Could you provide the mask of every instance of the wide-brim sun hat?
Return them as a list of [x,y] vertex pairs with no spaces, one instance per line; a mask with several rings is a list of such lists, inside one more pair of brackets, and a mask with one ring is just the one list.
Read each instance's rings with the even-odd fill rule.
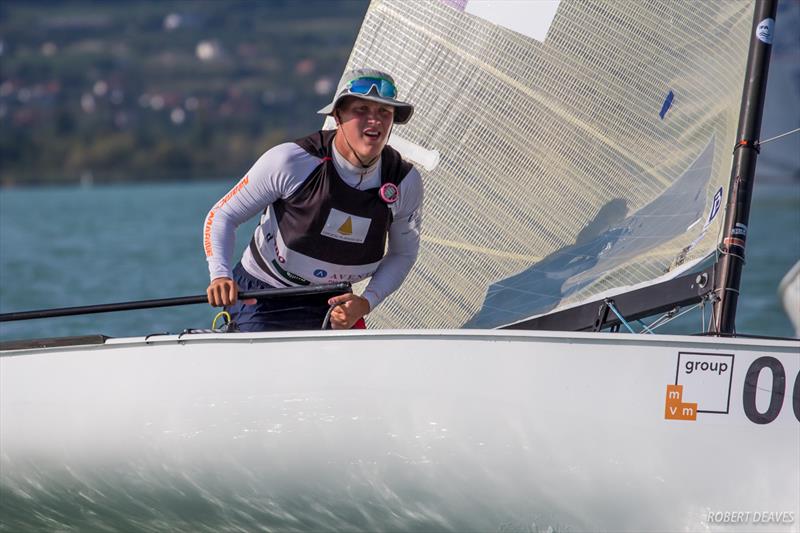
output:
[[394,124],[406,124],[414,113],[414,106],[408,103],[397,99],[397,90],[393,77],[385,72],[374,69],[363,68],[345,72],[337,88],[333,101],[328,105],[317,112],[326,115],[332,115],[338,103],[344,98],[349,96],[390,105],[395,108],[394,119]]

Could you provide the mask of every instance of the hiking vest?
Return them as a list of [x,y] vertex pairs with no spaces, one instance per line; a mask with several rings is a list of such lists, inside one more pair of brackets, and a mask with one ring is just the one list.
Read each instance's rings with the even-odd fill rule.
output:
[[[340,281],[356,282],[373,275],[384,255],[388,230],[393,218],[390,206],[379,196],[379,188],[358,190],[345,183],[338,174],[332,159],[332,143],[336,130],[320,131],[295,141],[297,145],[320,162],[297,190],[287,198],[278,200],[266,208],[264,212],[272,222],[272,232],[262,227],[265,241],[260,248],[269,250],[266,257],[262,254],[254,236],[250,244],[252,256],[264,272],[285,286],[315,284]],[[392,183],[399,186],[413,166],[404,161],[396,150],[386,145],[381,152],[381,185]]]

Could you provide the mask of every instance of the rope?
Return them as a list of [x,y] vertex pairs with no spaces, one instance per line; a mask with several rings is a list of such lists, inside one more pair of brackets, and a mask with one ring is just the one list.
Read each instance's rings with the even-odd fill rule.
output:
[[654,334],[654,331],[649,327],[641,320],[637,320],[637,321],[643,328],[646,332],[650,334]]
[[324,330],[329,329],[330,321],[330,317],[333,310],[336,306],[335,305],[331,306],[330,306],[323,320],[323,321],[321,329]]
[[753,149],[758,153],[760,153],[760,144],[757,140],[753,141],[748,139],[741,139],[735,146],[733,152],[734,153],[740,148],[745,147],[749,147]]
[[705,331],[705,299],[704,299],[700,301],[701,319],[701,331]]
[[796,129],[789,131],[786,132],[777,136],[773,137],[763,141],[760,141],[759,144],[762,145],[767,143],[781,138],[795,133],[800,132],[800,128],[796,128]]
[[733,253],[729,251],[725,250],[720,246],[718,244],[717,248],[717,252],[721,255],[729,255],[737,258],[741,261],[743,265],[746,265],[746,261],[744,257],[738,254]]
[[231,315],[226,311],[221,311],[217,313],[212,321],[211,330],[217,330],[216,325],[217,321],[221,316],[224,320],[221,330],[227,330],[226,326],[231,322]]
[[741,293],[740,292],[738,289],[731,288],[729,287],[726,287],[722,288],[714,289],[712,292],[724,291],[733,292],[737,294],[737,295]]
[[703,304],[699,303],[685,309],[685,310],[670,317],[662,322],[656,326],[651,325],[652,328],[660,327],[672,321],[702,305]]
[[[709,319],[709,324],[708,328],[707,333],[711,333],[713,327],[716,322],[715,317],[716,300],[712,302],[710,314]],[[709,294],[716,296],[716,295],[713,291]]]
[[[696,308],[700,308],[702,317],[702,331],[705,331],[705,308],[706,300],[710,301],[710,297],[706,297],[698,303],[687,308],[680,312],[677,312],[677,308],[668,311],[648,325],[640,319],[635,321],[642,326],[643,330],[639,332],[640,334],[644,332],[651,334],[655,334],[655,330],[684,315],[690,312]],[[632,333],[636,333],[621,315],[610,300],[606,302],[608,307],[617,317],[626,328]],[[733,289],[726,289],[735,292],[740,292]],[[710,320],[713,319],[713,306],[712,309],[712,316]]]
[[674,309],[673,309],[664,314],[655,320],[650,324],[650,329],[654,330],[661,326],[663,322],[669,318],[675,311]]
[[626,328],[632,333],[636,333],[624,318],[617,310],[614,305],[613,301],[609,300],[604,301],[608,307],[617,317]]

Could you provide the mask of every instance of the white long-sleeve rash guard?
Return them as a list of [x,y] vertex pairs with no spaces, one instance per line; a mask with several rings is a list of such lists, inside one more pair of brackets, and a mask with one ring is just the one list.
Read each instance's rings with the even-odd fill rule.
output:
[[[299,188],[321,161],[294,143],[284,143],[269,150],[260,157],[243,179],[216,204],[207,215],[204,226],[204,244],[211,280],[222,277],[232,277],[231,258],[233,254],[236,228],[264,210],[278,199],[287,198]],[[399,185],[399,199],[393,207],[393,221],[389,227],[387,252],[372,276],[364,294],[372,311],[390,294],[401,285],[416,259],[419,247],[423,190],[421,177],[416,168],[412,169]],[[366,170],[351,164],[333,146],[333,162],[340,178],[351,187],[362,190],[379,187],[381,183],[380,159]],[[255,231],[256,243],[267,263],[275,256],[275,244],[272,236],[279,235],[273,209],[268,209]],[[326,279],[316,279],[315,284],[341,280],[358,281],[350,275],[349,267],[337,265],[304,257],[305,261],[318,263],[319,272],[326,272]],[[242,265],[249,274],[273,286],[278,286],[275,280],[259,267],[248,247],[242,258]]]

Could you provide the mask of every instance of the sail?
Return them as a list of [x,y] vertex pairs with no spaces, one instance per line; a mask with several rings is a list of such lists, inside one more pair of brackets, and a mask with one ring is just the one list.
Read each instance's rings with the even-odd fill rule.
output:
[[372,0],[347,67],[368,66],[390,71],[397,79],[401,98],[416,105],[416,113],[408,125],[396,126],[390,143],[418,164],[425,186],[422,244],[418,261],[403,286],[370,315],[371,324],[381,327],[497,327],[675,275],[715,253],[727,191],[753,10],[751,1],[712,2],[653,0],[626,2],[553,0],[536,2],[461,0]]

